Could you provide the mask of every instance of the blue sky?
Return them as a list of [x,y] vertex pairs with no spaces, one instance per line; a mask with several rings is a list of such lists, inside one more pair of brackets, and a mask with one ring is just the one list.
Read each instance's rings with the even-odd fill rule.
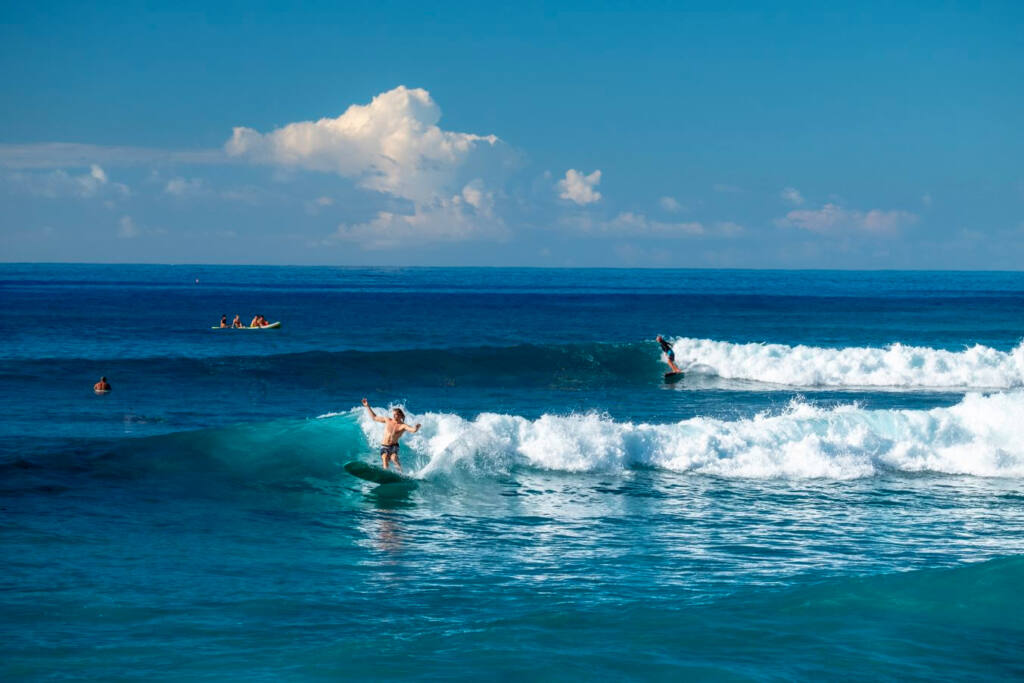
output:
[[0,41],[0,259],[5,261],[812,268],[921,268],[1020,269],[1024,250],[1024,7],[1019,3],[606,3],[521,4],[502,9],[482,3],[247,3],[4,3]]

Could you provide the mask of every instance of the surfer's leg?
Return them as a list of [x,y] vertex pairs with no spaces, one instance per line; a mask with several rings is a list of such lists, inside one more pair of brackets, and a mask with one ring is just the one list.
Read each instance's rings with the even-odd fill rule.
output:
[[399,462],[397,451],[392,453],[390,457],[396,468],[400,474],[403,470],[400,461]]
[[382,460],[382,465],[383,469],[388,469],[388,454],[387,450],[382,449],[380,453]]
[[671,370],[675,373],[681,372],[675,362],[675,355],[674,350],[669,350],[666,355],[666,360]]

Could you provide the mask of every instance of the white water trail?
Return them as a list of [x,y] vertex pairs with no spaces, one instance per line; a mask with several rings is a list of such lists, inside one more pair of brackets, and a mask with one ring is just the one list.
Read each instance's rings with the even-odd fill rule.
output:
[[979,344],[960,351],[953,351],[893,344],[883,348],[875,347],[828,348],[760,343],[740,344],[706,339],[680,338],[672,342],[677,362],[690,372],[712,374],[729,379],[742,379],[799,387],[867,387],[904,389],[911,388],[1010,389],[1024,386],[1024,342],[1007,353]]
[[[409,422],[423,422],[421,432],[405,436],[402,447],[422,464],[416,476],[427,476],[456,469],[502,472],[518,467],[574,472],[616,471],[639,466],[740,478],[811,478],[850,479],[873,476],[886,471],[947,473],[994,477],[1024,477],[1024,391],[989,395],[969,394],[953,407],[924,410],[866,410],[853,405],[826,409],[795,401],[784,413],[731,421],[698,417],[670,424],[618,422],[599,414],[547,415],[534,419],[486,412],[471,420],[453,414],[433,413],[409,416]],[[378,443],[380,428],[361,408],[354,413],[369,442]]]

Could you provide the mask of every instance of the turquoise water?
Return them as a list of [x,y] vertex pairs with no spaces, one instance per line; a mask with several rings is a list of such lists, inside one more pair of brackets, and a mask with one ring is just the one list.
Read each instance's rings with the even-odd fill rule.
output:
[[[0,359],[6,418],[0,429],[0,553],[5,559],[0,599],[1,677],[380,679],[628,679],[1010,678],[1024,676],[1024,607],[1018,585],[1024,577],[1024,348],[1021,344],[1024,275],[1008,273],[871,273],[684,271],[406,270],[0,265],[4,344]],[[404,439],[402,461],[419,483],[415,490],[372,486],[343,472],[348,459],[373,460],[379,432],[357,405],[364,395],[379,409],[401,404],[423,430]],[[282,320],[281,331],[237,332],[208,330],[224,312]],[[670,338],[687,378],[666,386],[654,334]],[[101,373],[115,386],[107,397],[90,392]]]

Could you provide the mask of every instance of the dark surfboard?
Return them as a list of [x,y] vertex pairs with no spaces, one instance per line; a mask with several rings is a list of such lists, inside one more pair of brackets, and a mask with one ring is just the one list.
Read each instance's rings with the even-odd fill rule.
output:
[[343,466],[348,473],[359,478],[378,484],[391,484],[401,482],[412,481],[408,478],[392,470],[386,470],[380,467],[360,461],[350,461]]
[[683,379],[685,373],[681,372],[669,372],[664,374],[664,381],[669,384],[677,382]]

